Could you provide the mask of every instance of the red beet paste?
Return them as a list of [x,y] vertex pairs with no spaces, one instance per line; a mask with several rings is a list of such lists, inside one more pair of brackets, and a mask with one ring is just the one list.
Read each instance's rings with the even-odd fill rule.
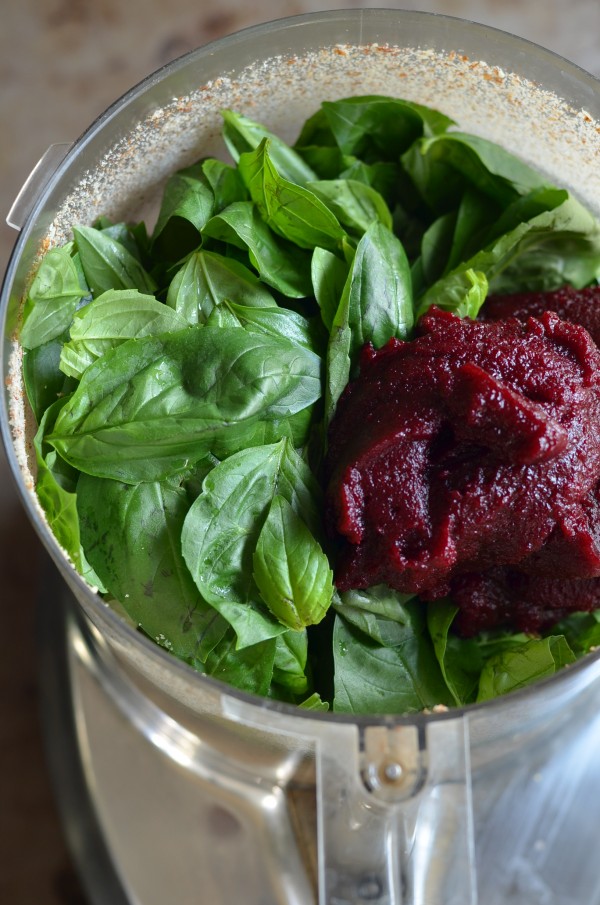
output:
[[459,607],[458,630],[465,636],[499,625],[532,632],[554,623],[568,611],[600,607],[600,495],[600,352],[585,329],[548,311],[521,321],[514,317],[493,321],[471,321],[433,308],[419,323],[416,339],[410,342],[390,341],[383,349],[363,348],[359,377],[347,387],[338,404],[329,435],[327,518],[333,534],[339,539],[335,582],[341,591],[384,583],[430,600],[449,594]]

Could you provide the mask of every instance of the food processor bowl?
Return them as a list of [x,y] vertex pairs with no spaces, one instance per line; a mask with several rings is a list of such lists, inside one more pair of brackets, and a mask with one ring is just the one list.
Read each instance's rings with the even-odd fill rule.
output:
[[[140,634],[77,574],[49,530],[34,492],[33,418],[27,406],[20,372],[19,315],[27,287],[43,252],[70,239],[73,224],[91,224],[99,217],[153,222],[167,176],[206,155],[224,156],[220,110],[233,107],[293,142],[303,121],[324,101],[351,95],[386,94],[433,106],[454,119],[462,129],[502,144],[600,214],[600,90],[596,80],[565,60],[511,35],[461,20],[398,10],[329,11],[260,25],[198,49],[157,71],[108,109],[71,148],[52,148],[12,209],[9,220],[20,232],[3,286],[3,438],[24,505],[64,582],[57,594],[77,601],[67,617],[65,651],[80,692],[75,697],[77,743],[91,784],[96,784],[98,816],[128,901],[151,905],[166,901],[231,902],[236,892],[250,905],[378,903],[384,905],[494,905],[501,902],[593,905],[600,900],[600,884],[592,867],[573,857],[575,834],[584,851],[600,813],[600,794],[581,789],[594,766],[591,754],[600,737],[596,715],[600,693],[600,655],[594,653],[548,680],[485,704],[407,716],[318,713],[248,695],[192,670]],[[214,859],[208,887],[191,859],[176,860],[173,834],[185,835],[184,851],[194,832],[182,819],[185,795],[168,819],[155,786],[145,811],[158,821],[152,851],[139,849],[145,836],[142,816],[136,825],[133,807],[118,818],[103,801],[101,775],[125,774],[118,743],[99,763],[95,718],[84,701],[94,687],[118,726],[153,752],[183,783],[207,796],[233,823],[249,827],[257,852],[252,869]],[[177,882],[197,891],[194,899],[175,894]],[[215,837],[195,840],[198,850],[216,845]],[[132,820],[135,832],[122,836],[123,820]],[[578,811],[578,801],[586,801],[586,819]]]

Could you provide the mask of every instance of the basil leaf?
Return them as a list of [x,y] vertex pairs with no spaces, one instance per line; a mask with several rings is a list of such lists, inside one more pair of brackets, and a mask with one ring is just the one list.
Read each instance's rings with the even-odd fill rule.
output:
[[347,178],[342,178],[309,182],[306,187],[325,203],[336,217],[340,224],[350,230],[361,235],[374,222],[379,222],[391,230],[392,226],[392,217],[388,207],[382,196],[374,189],[360,181]]
[[179,171],[171,176],[166,185],[157,221],[152,236],[153,249],[170,260],[178,260],[200,244],[200,232],[206,223],[214,213],[215,205],[214,194],[203,172],[201,163]]
[[278,636],[275,640],[275,657],[273,675],[273,682],[280,686],[289,690],[295,695],[305,695],[308,690],[308,680],[306,674],[308,647],[307,631],[294,631],[290,630]]
[[269,153],[270,145],[268,139],[264,139],[256,150],[241,155],[239,161],[239,171],[261,215],[269,227],[284,238],[302,248],[311,250],[317,246],[332,249],[338,248],[345,234],[338,220],[328,207],[311,191],[285,179],[278,173]]
[[532,639],[524,643],[517,649],[504,651],[493,656],[486,662],[481,674],[477,699],[480,702],[512,692],[554,674],[559,669],[575,661],[575,657],[564,636],[551,636],[541,639]]
[[427,604],[427,621],[434,648],[443,676],[456,704],[460,706],[472,702],[476,696],[483,663],[483,658],[476,639],[462,639],[451,633],[450,629],[458,610],[453,604],[446,601],[435,601]]
[[81,285],[76,266],[68,247],[57,247],[49,250],[43,258],[30,287],[24,309],[24,318],[19,338],[23,347],[28,350],[32,350],[60,337],[70,326],[74,315],[81,301],[87,294],[87,287]]
[[206,323],[213,309],[227,299],[249,306],[275,306],[276,303],[271,294],[260,282],[254,273],[235,260],[207,250],[201,250],[192,254],[174,277],[169,287],[167,298],[167,304],[181,315],[188,324]]
[[420,136],[441,134],[453,123],[451,119],[432,109],[409,101],[377,95],[370,95],[323,102],[321,110],[306,122],[296,143],[300,147],[311,144],[337,144],[345,154],[355,155],[367,162],[385,160],[396,161]]
[[399,240],[382,224],[372,223],[358,244],[354,259],[332,327],[327,358],[326,411],[330,418],[341,394],[348,382],[359,351],[367,341],[379,349],[392,337],[406,339],[413,325],[412,285],[407,257]]
[[306,253],[274,235],[251,202],[239,202],[231,205],[209,221],[203,231],[203,235],[233,243],[237,247],[248,250],[250,260],[264,282],[289,298],[302,298],[311,294],[310,275],[310,264]]
[[311,264],[311,277],[315,296],[320,309],[323,322],[328,330],[331,329],[335,315],[338,309],[343,291],[348,275],[349,268],[347,263],[331,252],[321,248],[314,248]]
[[207,158],[201,164],[202,172],[212,190],[214,198],[214,208],[213,213],[217,213],[234,202],[248,200],[248,194],[245,186],[236,168],[215,158]]
[[449,704],[451,699],[442,677],[427,634],[417,617],[413,630],[409,624],[403,642],[393,646],[383,646],[359,632],[337,615],[335,621],[333,639],[335,693],[333,711],[349,713],[400,714],[417,712],[441,704]]
[[321,621],[330,605],[333,594],[333,575],[327,558],[320,545],[284,497],[275,495],[260,533],[253,558],[253,576],[262,598],[273,615],[283,624],[296,631]]
[[59,367],[61,352],[63,345],[68,339],[68,332],[55,339],[29,350],[25,350],[23,357],[23,375],[27,397],[36,418],[39,423],[46,409],[61,397],[69,394],[75,389],[76,383],[71,378],[67,378]]
[[340,614],[344,615],[348,607],[391,620],[405,623],[408,618],[404,605],[416,596],[412,594],[403,594],[385,585],[378,585],[363,589],[357,589],[337,594],[334,600],[334,606]]
[[246,692],[264,696],[268,694],[273,675],[276,647],[274,639],[265,640],[240,650],[236,645],[235,633],[230,630],[220,643],[211,651],[203,665],[202,671],[225,683]]
[[224,120],[223,137],[232,156],[238,163],[242,154],[255,150],[266,138],[269,142],[271,159],[278,171],[286,180],[301,185],[314,179],[316,175],[297,152],[287,145],[283,140],[260,124],[242,115],[231,110],[223,110],[222,115]]
[[57,420],[51,442],[64,458],[83,472],[130,482],[159,480],[189,467],[219,443],[233,452],[262,421],[273,423],[289,417],[311,406],[321,394],[320,359],[309,351],[282,338],[250,333],[242,329],[195,326],[175,333],[130,340],[109,351],[86,370],[77,389]]
[[250,307],[229,301],[223,304],[232,312],[238,322],[251,332],[263,333],[268,335],[282,337],[311,351],[317,353],[315,339],[315,332],[308,320],[296,312],[282,307]]
[[74,317],[70,333],[70,341],[63,346],[60,359],[60,367],[65,374],[79,379],[87,368],[107,351],[130,339],[176,331],[186,328],[186,322],[180,315],[151,296],[141,294],[136,290],[109,290],[78,312]]
[[80,226],[73,229],[76,244],[86,280],[95,297],[110,289],[137,289],[143,293],[153,294],[157,288],[153,279],[144,269],[140,262],[120,243],[103,232],[87,226]]
[[433,210],[443,213],[456,206],[465,190],[471,185],[504,208],[519,196],[546,185],[540,174],[498,145],[479,137],[462,133],[457,131],[418,140],[402,156],[402,164],[411,177],[422,197]]
[[191,507],[182,531],[182,548],[184,557],[201,593],[233,626],[238,636],[238,646],[242,647],[282,633],[286,628],[269,614],[261,599],[252,575],[253,554],[273,497],[279,492],[310,527],[320,524],[316,502],[318,491],[309,469],[285,439],[279,443],[242,450],[219,464],[205,478],[202,491]]
[[432,290],[427,292],[422,299],[418,309],[418,316],[423,315],[431,305],[454,312],[457,316],[462,317],[476,318],[488,294],[488,283],[485,273],[477,272],[471,269],[457,271],[434,284],[438,288],[437,293]]
[[[580,255],[584,247],[600,275],[600,227],[594,217],[571,196],[567,196],[561,204],[552,210],[546,211],[519,225],[490,244],[435,283],[421,297],[417,312],[418,317],[433,304],[438,305],[445,295],[456,293],[456,286],[465,285],[465,272],[471,270],[485,275],[491,293],[510,291],[505,288],[519,268],[527,263],[528,256],[534,251],[545,249],[547,244],[551,248],[562,245],[567,259]],[[521,291],[528,291],[534,288],[521,281]]]
[[61,472],[61,461],[54,450],[46,443],[46,436],[51,430],[60,411],[67,402],[67,397],[54,402],[44,413],[34,439],[37,471],[36,482],[36,493],[49,525],[58,542],[78,570],[82,570],[80,554],[81,548],[79,522],[76,505],[76,495],[74,491],[76,479],[65,480]]
[[227,624],[214,609],[202,600],[180,553],[180,534],[189,506],[186,493],[178,480],[140,483],[134,486],[81,474],[77,489],[77,506],[81,522],[82,540],[92,565],[110,592],[121,604],[132,620],[159,644],[182,658],[204,659],[226,632]]

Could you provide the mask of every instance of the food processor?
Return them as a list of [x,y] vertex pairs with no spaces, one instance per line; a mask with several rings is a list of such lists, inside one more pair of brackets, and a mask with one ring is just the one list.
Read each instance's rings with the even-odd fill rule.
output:
[[437,107],[467,131],[500,143],[600,213],[600,86],[589,74],[539,47],[488,27],[432,14],[372,9],[324,12],[259,25],[194,51],[153,74],[106,111],[73,146],[55,146],[46,152],[7,218],[19,233],[2,292],[4,394],[1,431],[25,507],[54,563],[47,576],[41,610],[41,681],[50,766],[70,846],[92,905],[232,905],[505,905],[598,905],[600,880],[593,853],[600,819],[600,653],[593,653],[549,679],[481,705],[409,715],[353,715],[305,710],[247,694],[199,674],[141,635],[117,610],[109,607],[76,573],[48,529],[34,492],[33,424],[24,399],[16,328],[20,304],[39,258],[50,247],[68,241],[72,224],[92,224],[98,216],[152,222],[163,185],[172,172],[208,155],[224,156],[220,110],[231,107],[261,122],[290,142],[322,100],[362,94],[389,94]]

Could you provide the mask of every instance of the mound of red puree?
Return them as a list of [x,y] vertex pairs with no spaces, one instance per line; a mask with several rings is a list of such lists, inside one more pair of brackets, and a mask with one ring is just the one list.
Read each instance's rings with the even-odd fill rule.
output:
[[382,584],[429,599],[450,595],[459,608],[456,629],[466,637],[496,626],[531,632],[548,627],[571,611],[600,607],[600,352],[584,326],[571,322],[577,318],[591,326],[588,293],[563,292],[489,300],[483,318],[474,322],[434,308],[420,320],[414,341],[391,341],[377,352],[369,345],[362,350],[359,375],[342,394],[330,429],[326,504],[329,529],[337,540],[336,583],[340,591]]

